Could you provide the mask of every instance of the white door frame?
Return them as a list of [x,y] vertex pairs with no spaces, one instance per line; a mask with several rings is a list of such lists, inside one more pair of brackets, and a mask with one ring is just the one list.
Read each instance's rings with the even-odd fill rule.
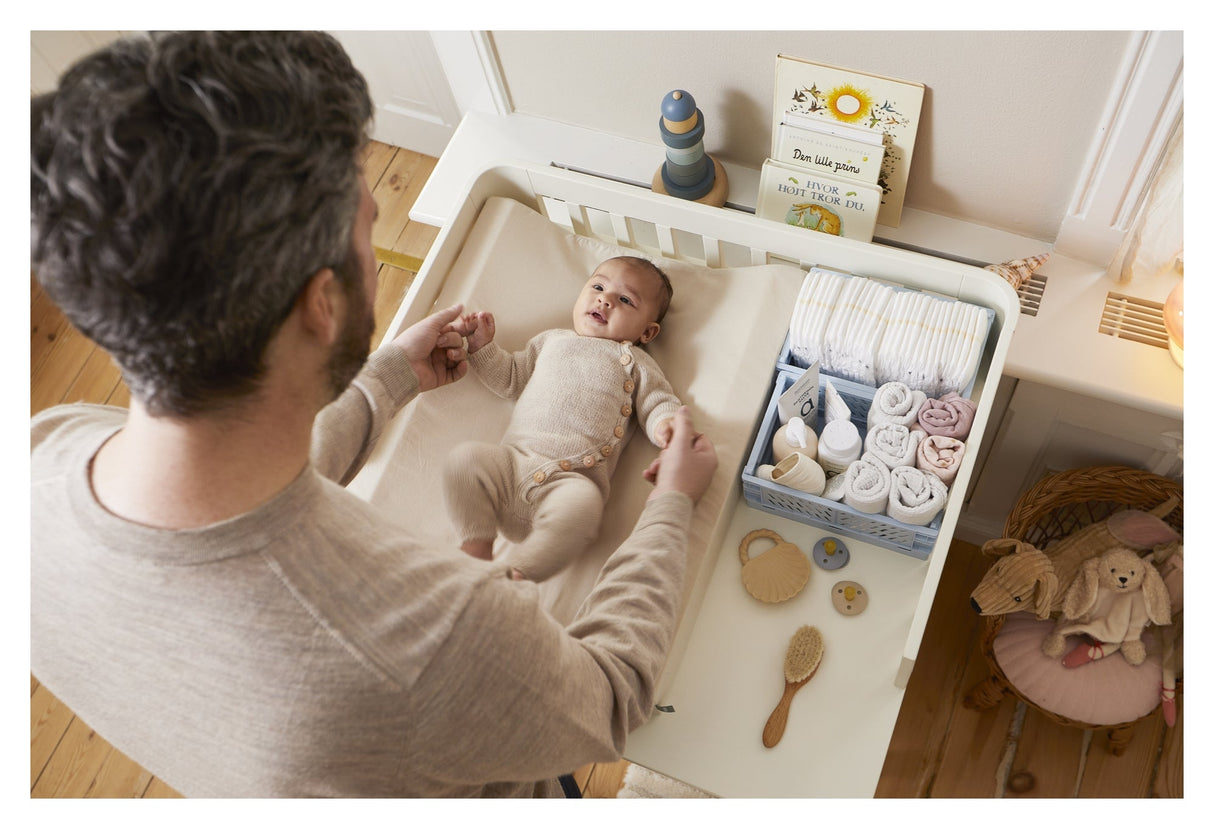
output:
[[1077,186],[1057,237],[1054,250],[1081,260],[1108,266],[1135,218],[1167,146],[1167,142],[1183,111],[1183,33],[1179,31],[1133,31],[1118,77],[1089,151],[1086,173]]

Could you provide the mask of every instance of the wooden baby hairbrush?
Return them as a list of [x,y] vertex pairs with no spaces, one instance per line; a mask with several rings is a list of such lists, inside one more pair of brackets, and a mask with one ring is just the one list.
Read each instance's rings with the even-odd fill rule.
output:
[[769,718],[763,731],[763,744],[769,748],[773,747],[781,740],[786,726],[792,699],[796,692],[812,678],[820,664],[824,651],[824,644],[820,631],[815,627],[806,625],[798,629],[791,638],[784,662],[785,688],[782,696]]

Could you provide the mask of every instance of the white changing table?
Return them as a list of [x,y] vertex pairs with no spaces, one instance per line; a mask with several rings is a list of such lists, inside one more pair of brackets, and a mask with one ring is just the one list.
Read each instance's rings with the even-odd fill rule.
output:
[[[780,605],[762,605],[745,592],[740,581],[739,540],[752,529],[769,527],[808,553],[825,531],[750,508],[741,496],[740,469],[719,472],[733,477],[732,519],[717,549],[708,551],[661,684],[659,704],[666,708],[630,736],[624,756],[630,761],[723,797],[872,797],[911,671],[978,452],[971,452],[960,470],[934,549],[926,561],[841,535],[852,553],[849,565],[832,573],[813,565],[809,584],[798,596]],[[995,309],[996,314],[972,396],[979,406],[971,439],[977,447],[988,419],[1018,313],[1018,297],[1002,279],[974,267],[876,245],[866,245],[758,220],[743,212],[691,205],[629,185],[542,166],[521,164],[493,169],[473,179],[457,199],[388,336],[426,313],[479,203],[492,194],[532,203],[552,201],[568,209],[575,233],[630,235],[640,224],[654,227],[662,255],[681,257],[688,250],[710,266],[791,262],[804,268],[820,264],[939,292]],[[783,690],[783,660],[790,636],[801,624],[816,624],[824,635],[826,653],[817,675],[794,699],[785,736],[775,748],[762,746],[762,728]],[[832,608],[828,589],[843,578],[866,586],[872,601],[862,615],[847,618]]]

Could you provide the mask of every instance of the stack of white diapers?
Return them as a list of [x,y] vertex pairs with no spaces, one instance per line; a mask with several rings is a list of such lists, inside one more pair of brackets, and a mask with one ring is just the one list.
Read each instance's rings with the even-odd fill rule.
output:
[[923,292],[896,289],[878,281],[815,267],[805,275],[790,322],[790,353],[793,363],[805,368],[818,361],[822,371],[874,387],[898,380],[935,398],[965,388],[976,373],[989,323],[989,312],[980,306],[939,298]]

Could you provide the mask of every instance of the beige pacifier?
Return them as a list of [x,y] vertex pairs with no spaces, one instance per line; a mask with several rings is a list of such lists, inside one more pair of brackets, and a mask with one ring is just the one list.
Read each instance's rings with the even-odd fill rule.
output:
[[853,616],[863,612],[868,605],[869,599],[867,591],[863,586],[854,581],[840,581],[833,586],[831,596],[833,605],[838,612],[847,616]]
[[[746,534],[739,547],[739,553],[742,564],[742,581],[747,591],[755,598],[766,603],[778,603],[793,597],[803,589],[808,581],[811,567],[808,558],[796,545],[785,541],[774,531],[767,529],[759,529]],[[749,548],[752,542],[761,537],[772,541],[776,544],[753,559],[749,557]]]

